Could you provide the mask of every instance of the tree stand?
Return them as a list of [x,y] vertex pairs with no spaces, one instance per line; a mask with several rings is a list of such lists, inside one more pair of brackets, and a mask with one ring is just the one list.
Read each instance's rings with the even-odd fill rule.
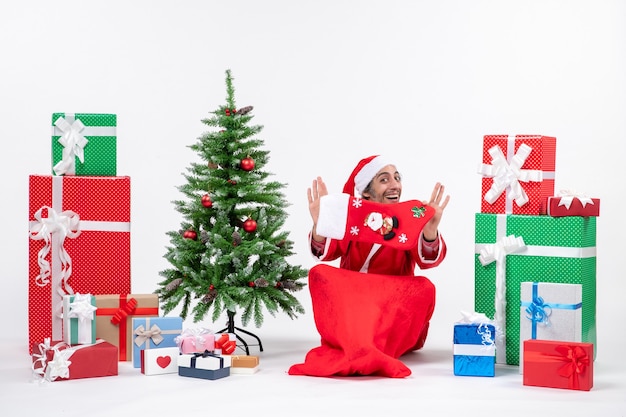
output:
[[[228,322],[226,327],[216,332],[217,333],[223,333],[225,332],[235,334],[238,341],[240,341],[247,355],[250,355],[249,350],[249,346],[258,346],[256,345],[250,345],[238,334],[237,334],[236,330],[240,332],[251,336],[256,339],[258,343],[259,349],[262,353],[263,349],[262,344],[260,338],[256,335],[250,332],[235,326],[234,323],[234,318],[235,312],[227,310]],[[237,347],[242,348],[239,344]]]

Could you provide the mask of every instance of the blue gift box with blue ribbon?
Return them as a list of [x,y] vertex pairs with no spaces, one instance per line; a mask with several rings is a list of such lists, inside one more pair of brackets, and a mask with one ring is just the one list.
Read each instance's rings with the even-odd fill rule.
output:
[[582,311],[584,307],[582,303],[582,284],[575,284],[536,282],[520,282],[520,372],[523,373],[523,340],[544,340],[578,342],[582,342]]
[[456,323],[454,326],[453,348],[454,356],[454,375],[461,376],[480,376],[491,377],[495,376],[495,365],[496,361],[495,352],[495,342],[496,330],[494,325],[489,323]]
[[178,372],[179,376],[213,380],[219,379],[230,376],[231,362],[231,357],[224,356],[207,351],[202,353],[182,354],[178,356]]

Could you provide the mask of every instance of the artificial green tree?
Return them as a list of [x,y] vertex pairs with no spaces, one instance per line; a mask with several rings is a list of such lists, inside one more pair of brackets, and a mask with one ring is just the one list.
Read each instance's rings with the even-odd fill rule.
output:
[[172,266],[159,273],[164,278],[155,292],[160,296],[162,310],[166,314],[181,305],[181,317],[186,318],[191,314],[195,323],[210,315],[215,323],[224,312],[228,314],[227,330],[233,334],[238,330],[253,336],[261,343],[257,336],[234,325],[235,313],[240,313],[240,321],[245,327],[252,320],[257,328],[262,326],[265,310],[275,317],[276,312],[286,313],[292,320],[305,311],[293,292],[303,289],[308,270],[289,264],[289,257],[294,254],[288,231],[281,230],[288,215],[285,210],[288,204],[282,191],[286,184],[268,179],[271,174],[264,169],[270,153],[263,149],[264,141],[258,137],[264,126],[251,124],[253,106],[236,108],[231,71],[226,70],[226,102],[201,122],[212,129],[201,135],[190,148],[197,152],[202,162],[192,162],[183,175],[187,182],[177,188],[186,198],[172,202],[183,218],[180,230],[167,232],[171,242],[164,256]]

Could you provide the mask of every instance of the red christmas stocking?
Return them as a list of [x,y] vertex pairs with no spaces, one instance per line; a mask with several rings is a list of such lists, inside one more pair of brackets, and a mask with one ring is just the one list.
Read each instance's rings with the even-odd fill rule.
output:
[[346,239],[371,243],[376,243],[406,250],[416,246],[424,225],[434,216],[434,209],[416,200],[411,200],[396,204],[386,204],[369,201],[345,194],[332,194],[324,196],[320,199],[320,211],[316,230],[319,235],[335,239]]

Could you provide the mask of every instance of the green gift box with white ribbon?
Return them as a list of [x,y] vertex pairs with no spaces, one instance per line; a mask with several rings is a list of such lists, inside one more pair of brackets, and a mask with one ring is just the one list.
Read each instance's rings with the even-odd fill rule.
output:
[[521,283],[526,281],[551,283],[582,284],[582,342],[596,344],[596,217],[562,217],[476,213],[475,222],[475,260],[474,295],[475,311],[481,311],[494,321],[506,337],[496,340],[496,362],[519,366]]
[[116,134],[117,118],[115,114],[80,113],[52,113],[52,170],[54,175],[101,176],[117,176],[117,138]]

